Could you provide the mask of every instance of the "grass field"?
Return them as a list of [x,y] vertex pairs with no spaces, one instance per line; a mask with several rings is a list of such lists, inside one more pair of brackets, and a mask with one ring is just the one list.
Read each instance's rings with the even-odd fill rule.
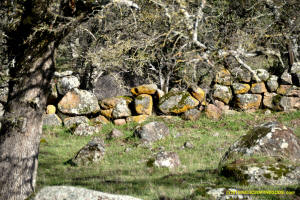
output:
[[[224,117],[218,121],[209,120],[204,115],[197,121],[185,121],[175,116],[171,118],[156,116],[151,117],[146,121],[163,121],[170,127],[171,136],[155,143],[149,148],[143,147],[137,139],[132,137],[133,132],[138,124],[132,123],[121,126],[110,124],[103,125],[102,131],[94,135],[102,137],[106,144],[106,153],[104,159],[99,163],[81,167],[74,167],[64,163],[75,155],[92,137],[74,136],[68,130],[61,128],[44,128],[40,148],[37,189],[47,186],[56,185],[69,185],[82,187],[109,193],[129,195],[145,199],[210,199],[201,195],[204,187],[220,188],[226,187],[250,190],[295,190],[297,186],[281,187],[267,186],[263,187],[243,186],[231,180],[219,176],[216,172],[219,160],[232,143],[242,135],[248,132],[253,126],[270,121],[279,121],[288,126],[300,139],[300,111],[288,113],[273,113],[267,116],[262,113],[242,113]],[[174,151],[179,155],[182,165],[178,168],[171,170],[152,167],[147,166],[147,161],[163,148],[168,151]],[[113,128],[117,128],[125,134],[123,138],[112,140],[106,140],[107,135]],[[258,199],[293,199],[295,196],[265,195],[252,196]],[[187,140],[195,146],[191,149],[182,148]]]

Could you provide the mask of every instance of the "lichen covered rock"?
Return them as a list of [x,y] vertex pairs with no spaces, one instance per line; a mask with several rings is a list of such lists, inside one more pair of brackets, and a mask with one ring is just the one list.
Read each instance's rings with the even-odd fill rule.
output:
[[199,87],[195,85],[192,85],[189,89],[190,92],[194,98],[195,98],[200,102],[206,101],[205,100],[205,91]]
[[87,123],[85,124],[89,123],[89,119],[85,116],[77,116],[73,117],[68,117],[64,119],[64,126],[68,128],[73,129],[77,127],[79,125],[83,123]]
[[79,82],[78,78],[72,75],[70,76],[65,76],[59,79],[58,78],[57,87],[58,92],[60,95],[64,95],[71,90],[75,88],[78,88],[80,86],[80,82]]
[[292,85],[280,85],[277,90],[277,94],[284,95],[288,93],[288,92],[292,87]]
[[131,116],[131,111],[128,106],[128,102],[127,104],[126,100],[122,99],[120,101],[119,100],[113,109],[112,112],[112,117],[116,119],[126,117]]
[[224,86],[216,84],[214,87],[213,97],[225,103],[226,104],[228,104],[232,98],[232,92],[230,88],[231,87],[225,86]]
[[111,98],[106,98],[100,101],[100,104],[101,108],[105,110],[110,109],[115,107],[116,105],[121,99],[116,97],[109,97]]
[[101,110],[100,109],[96,96],[94,95],[90,92],[85,90],[75,89],[73,90],[68,92],[62,99],[58,104],[58,108],[62,113],[69,114],[82,115],[96,113]]
[[250,90],[250,86],[249,84],[237,83],[233,83],[232,86],[234,94],[242,94],[246,93]]
[[154,166],[159,167],[164,167],[172,169],[173,168],[179,167],[181,163],[180,162],[179,156],[174,152],[168,152],[162,151],[157,154],[154,162]]
[[102,76],[97,75],[102,73],[98,73],[95,71],[96,73],[92,73],[96,75],[91,77],[92,90],[95,96],[96,96],[98,100],[102,100],[108,98],[114,97],[120,95],[126,95],[127,93],[125,89],[124,83],[117,73],[112,73]]
[[115,128],[109,133],[108,138],[110,139],[123,137],[122,136],[125,134],[119,130]]
[[300,97],[300,87],[293,86],[287,91],[286,96],[293,97]]
[[230,147],[223,157],[221,162],[244,155],[255,155],[253,154],[262,155],[276,157],[283,157],[292,160],[296,161],[300,161],[300,141],[290,128],[289,129],[285,126],[277,122],[269,122],[260,125],[254,128],[247,134],[243,136]]
[[128,105],[131,101],[132,103],[132,98],[125,96],[116,96],[118,97],[114,97],[106,98],[100,101],[100,104],[101,108],[105,110],[113,108],[122,100],[125,100],[127,103]]
[[199,101],[193,97],[187,92],[183,92],[177,91],[179,92],[170,92],[162,97],[159,101],[159,105],[158,106],[161,111],[165,114],[167,114],[172,113],[177,114],[185,112],[189,109],[193,108],[199,105]]
[[237,68],[232,69],[231,72],[231,73],[235,80],[243,82],[248,83],[251,81],[252,75],[248,70],[245,70],[241,68],[235,67]]
[[124,119],[116,119],[112,122],[116,125],[119,126],[126,124],[126,120]]
[[264,69],[259,69],[255,70],[255,71],[258,77],[261,81],[265,81],[268,80],[270,75],[268,71]]
[[169,129],[164,123],[160,122],[151,122],[137,128],[134,133],[134,135],[140,138],[145,142],[154,142],[158,140],[162,139],[170,134]]
[[141,85],[137,87],[135,87],[131,89],[131,93],[134,95],[147,94],[155,94],[157,89],[157,85],[153,84],[149,84],[145,85]]
[[274,75],[271,75],[269,79],[268,79],[266,83],[269,90],[269,91],[274,92],[276,91],[279,85],[278,82],[278,77]]
[[92,126],[86,123],[82,123],[78,125],[73,133],[74,135],[83,136],[93,135],[95,133],[99,132],[101,130],[101,126],[100,125],[94,126]]
[[258,109],[260,106],[262,100],[262,96],[258,94],[238,94],[236,98],[236,103],[239,108],[244,110],[253,109]]
[[101,115],[100,115],[96,117],[91,119],[91,122],[95,124],[105,124],[109,123],[109,121],[105,116]]
[[231,73],[226,69],[224,68],[222,69],[218,72],[217,73],[215,77],[215,82],[222,85],[230,86],[231,84]]
[[132,122],[141,123],[145,121],[149,116],[150,115],[139,115],[137,116],[130,116],[126,118],[126,122]]
[[295,109],[300,109],[300,97],[290,97],[285,96],[281,97],[279,104],[281,108],[285,111],[287,111]]
[[259,82],[257,83],[253,83],[251,86],[251,92],[255,94],[259,94],[267,92],[267,90],[265,86],[265,83],[263,82]]
[[289,73],[287,72],[289,71],[285,71],[281,76],[281,78],[280,76],[282,84],[292,85],[293,83],[292,79],[292,75]]
[[201,111],[197,109],[191,109],[185,112],[184,113],[182,116],[183,119],[188,120],[195,121],[199,119],[201,115]]
[[112,115],[113,109],[112,107],[111,109],[103,110],[101,108],[100,112],[102,116],[103,115],[105,117],[110,119],[114,117]]
[[78,187],[68,186],[47,186],[38,192],[34,198],[34,200],[142,200],[131,196],[122,195],[118,195],[100,192],[101,191],[92,190]]
[[86,165],[101,161],[103,159],[105,152],[105,146],[104,141],[100,138],[96,137],[89,141],[87,145],[86,145],[81,149],[77,152],[76,156],[71,160],[72,163],[76,165]]
[[206,116],[211,119],[217,120],[221,118],[222,114],[222,110],[213,104],[210,104],[206,107],[205,112]]
[[276,93],[264,93],[263,104],[266,108],[273,109],[273,110],[277,107],[276,103],[276,99],[274,97],[278,96],[277,95]]
[[276,162],[275,161],[271,162],[266,157],[264,162],[260,162],[255,159],[247,159],[237,160],[231,163],[229,163],[223,166],[220,171],[220,174],[224,176],[232,179],[233,178],[242,184],[247,185],[257,185],[261,186],[268,185],[280,185],[278,186],[287,185],[298,185],[300,177],[300,166],[294,166],[282,163]]
[[300,168],[299,164],[300,158],[300,140],[292,131],[283,125],[276,122],[269,122],[260,125],[251,130],[249,133],[243,136],[233,144],[223,156],[219,164],[220,173],[225,176],[237,178],[236,180],[246,184],[267,185],[278,185],[295,184],[299,183],[300,177]]
[[147,94],[141,94],[136,97],[134,102],[135,104],[135,109],[137,114],[142,115],[151,115],[152,113],[153,103],[152,96],[151,96]]

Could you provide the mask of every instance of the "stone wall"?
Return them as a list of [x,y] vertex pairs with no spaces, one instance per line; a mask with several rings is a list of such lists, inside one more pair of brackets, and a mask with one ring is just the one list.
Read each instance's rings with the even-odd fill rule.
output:
[[[149,115],[182,115],[184,119],[196,120],[204,110],[208,118],[219,119],[223,113],[228,113],[236,111],[255,111],[258,109],[268,109],[274,111],[286,111],[295,110],[300,108],[300,94],[299,79],[295,76],[299,75],[299,62],[290,73],[286,71],[280,76],[271,75],[268,71],[262,69],[254,70],[258,78],[254,79],[251,73],[240,68],[235,68],[230,71],[224,68],[219,70],[216,75],[210,91],[211,95],[207,95],[205,91],[196,85],[192,85],[185,91],[181,91],[175,88],[166,94],[162,91],[154,84],[141,85],[130,89],[131,95],[125,96],[117,96],[101,99],[98,98],[93,92],[79,89],[79,82],[76,77],[69,74],[59,77],[53,87],[51,98],[55,100],[51,102],[59,102],[54,105],[48,105],[44,120],[44,125],[53,125],[70,124],[67,126],[76,128],[81,122],[83,116],[85,121],[100,125],[111,121],[117,125],[121,125],[130,121],[141,122],[145,121]],[[81,135],[90,134],[85,130],[95,131],[90,127],[82,127],[86,132],[80,130],[74,131]]]

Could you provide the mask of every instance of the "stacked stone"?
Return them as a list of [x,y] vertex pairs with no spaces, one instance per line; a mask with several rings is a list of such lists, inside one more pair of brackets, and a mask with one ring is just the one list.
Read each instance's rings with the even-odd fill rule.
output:
[[[266,70],[260,69],[254,70],[260,80],[253,80],[252,74],[248,71],[245,71],[239,68],[234,68],[230,73],[227,69],[222,69],[216,74],[215,83],[213,90],[213,96],[216,100],[216,105],[221,105],[217,107],[225,107],[221,104],[236,106],[235,107],[242,110],[256,110],[260,108],[267,108],[273,110],[285,110],[300,109],[300,93],[297,80],[287,71],[282,74],[280,78],[274,75],[270,75]],[[297,71],[297,66],[293,68],[294,75]]]
[[[219,119],[225,110],[229,110],[229,106],[237,108],[241,110],[255,110],[261,108],[267,108],[273,110],[291,110],[300,108],[300,91],[298,79],[300,64],[296,62],[293,66],[290,74],[287,70],[279,77],[270,74],[265,70],[261,69],[255,70],[258,79],[253,80],[252,75],[249,71],[245,71],[240,68],[235,68],[230,72],[224,68],[217,73],[214,81],[213,92],[214,104],[207,104],[205,91],[196,85],[191,85],[187,91],[180,91],[173,89],[165,95],[155,84],[141,85],[131,89],[132,96],[123,96],[111,97],[98,100],[95,94],[89,91],[78,89],[79,86],[77,78],[70,73],[57,75],[56,84],[53,85],[52,97],[57,99],[53,102],[59,102],[57,108],[53,105],[48,105],[47,112],[43,118],[44,125],[59,126],[63,124],[70,129],[77,135],[90,135],[100,130],[102,124],[112,121],[117,125],[121,125],[131,121],[140,123],[146,120],[155,111],[165,115],[182,115],[184,119],[191,120],[198,120],[204,107],[206,116],[213,119]],[[63,123],[60,118],[63,118]]]
[[160,111],[164,114],[183,114],[183,118],[190,120],[197,120],[200,116],[200,115],[202,108],[206,103],[206,95],[204,90],[199,87],[195,85],[191,85],[188,91],[184,91],[172,90],[161,98],[159,100],[158,107]]

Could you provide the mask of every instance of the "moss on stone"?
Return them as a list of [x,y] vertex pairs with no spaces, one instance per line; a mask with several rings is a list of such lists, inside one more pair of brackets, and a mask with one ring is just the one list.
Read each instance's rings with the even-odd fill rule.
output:
[[243,173],[243,170],[239,168],[239,166],[235,164],[227,164],[221,168],[221,170],[220,174],[228,178],[234,178],[234,180],[239,182],[239,183],[243,185],[247,185],[249,184],[247,180],[248,180],[249,176],[248,175]]

